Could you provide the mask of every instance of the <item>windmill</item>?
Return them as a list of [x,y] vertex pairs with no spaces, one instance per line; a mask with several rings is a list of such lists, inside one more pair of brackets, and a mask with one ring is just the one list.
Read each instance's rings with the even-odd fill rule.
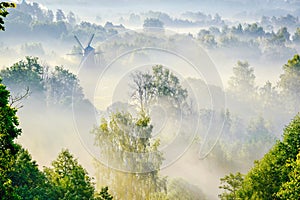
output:
[[86,47],[84,47],[76,35],[74,35],[74,37],[82,51],[81,53],[72,53],[67,55],[82,55],[82,59],[81,64],[85,65],[89,67],[94,67],[96,64],[95,55],[100,53],[95,52],[95,50],[91,45],[93,39],[95,34],[92,34],[92,35],[89,40]]
[[84,47],[76,35],[74,35],[74,37],[78,44],[81,50],[81,53],[80,51],[69,54],[67,55],[80,55],[82,58],[80,65],[80,67],[77,75],[79,79],[85,95],[88,99],[92,100],[94,97],[95,86],[97,85],[97,82],[99,74],[101,74],[101,70],[103,69],[99,59],[100,58],[96,59],[96,54],[100,54],[102,52],[95,52],[95,50],[91,45],[93,39],[95,35],[93,33],[89,40],[86,47]]

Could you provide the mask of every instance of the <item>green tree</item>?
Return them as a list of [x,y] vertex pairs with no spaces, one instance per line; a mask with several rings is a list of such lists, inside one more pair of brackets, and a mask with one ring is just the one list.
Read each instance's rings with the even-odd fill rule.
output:
[[14,64],[13,65],[12,67],[4,69],[0,71],[0,76],[3,80],[3,83],[11,90],[14,95],[22,93],[24,89],[29,88],[33,95],[40,94],[43,92],[44,88],[44,75],[45,75],[43,66],[42,66],[38,63],[38,59],[37,57],[31,58],[33,57],[26,57],[26,59],[18,62]]
[[297,53],[292,59],[288,60],[288,63],[283,66],[284,73],[280,75],[279,87],[282,89],[282,94],[289,99],[288,103],[285,104],[291,108],[288,109],[297,110],[299,109],[300,97],[300,57]]
[[96,200],[111,200],[113,199],[112,195],[108,192],[108,188],[107,186],[102,188],[101,189],[101,190],[98,197],[97,196]]
[[7,16],[10,13],[7,10],[7,8],[12,8],[16,7],[16,4],[14,3],[4,2],[0,2],[0,31],[5,31],[4,22],[3,18]]
[[62,67],[60,67],[56,66],[55,69],[48,78],[47,81],[46,85],[47,95],[47,101],[48,105],[50,104],[55,105],[59,104],[64,106],[68,106],[72,104],[73,100],[73,103],[77,103],[83,100],[84,97],[82,89],[80,86],[78,78],[73,74],[67,70]]
[[46,182],[46,178],[42,172],[38,168],[38,166],[35,161],[33,161],[28,151],[21,148],[18,153],[10,171],[9,171],[8,175],[12,182],[12,185],[14,189],[14,193],[18,196],[18,198],[23,200],[40,199],[53,199],[52,194],[51,186]]
[[133,97],[138,101],[140,106],[142,110],[147,107],[151,104],[155,103],[159,103],[162,101],[166,100],[175,108],[180,109],[186,102],[188,94],[187,90],[182,88],[179,78],[172,73],[169,69],[165,68],[161,65],[157,65],[152,67],[152,74],[148,73],[137,72],[132,75],[134,84],[133,85]]
[[45,174],[49,182],[49,184],[53,186],[53,199],[62,199],[69,200],[67,199],[82,200],[84,199],[89,200],[94,198],[94,186],[92,180],[88,175],[87,171],[83,168],[68,150],[63,150],[58,156],[56,160],[52,162],[52,167],[44,168]]
[[150,195],[153,193],[166,191],[165,180],[160,178],[158,172],[163,160],[162,155],[158,150],[159,142],[158,140],[154,140],[151,135],[153,127],[150,123],[150,118],[144,113],[140,113],[138,118],[134,118],[130,113],[119,113],[112,114],[109,119],[103,119],[99,127],[95,128],[92,132],[95,136],[95,143],[99,148],[101,159],[105,163],[96,163],[97,171],[100,174],[96,174],[97,182],[100,185],[107,185],[111,190],[114,197],[128,199],[149,199]]
[[17,195],[15,194],[11,178],[9,176],[12,170],[13,165],[19,150],[20,150],[20,146],[13,141],[21,134],[21,129],[18,128],[19,123],[16,114],[17,110],[9,105],[9,98],[10,94],[6,87],[2,84],[0,79],[0,139],[0,196],[4,199],[16,199]]
[[254,24],[249,24],[245,27],[244,32],[246,34],[253,37],[260,37],[264,35],[265,33],[265,32],[261,26],[257,26],[259,25],[256,23],[252,23]]
[[293,169],[286,164],[297,159],[297,154],[299,153],[300,141],[300,115],[297,115],[287,127],[285,128],[282,141],[278,141],[273,147],[260,161],[256,161],[254,166],[248,173],[245,177],[241,188],[237,191],[239,198],[244,199],[256,199],[273,200],[278,192],[281,188],[289,179],[292,170]]
[[281,28],[278,30],[274,39],[276,39],[279,43],[280,44],[284,44],[286,42],[290,41],[290,33],[288,31],[286,27],[282,27],[284,28]]
[[282,200],[289,199],[298,199],[300,195],[300,152],[297,156],[297,157],[296,161],[292,161],[292,163],[287,163],[287,167],[291,167],[292,169],[290,173],[289,174],[289,181],[283,183],[280,189],[277,194],[277,197],[279,197],[279,199],[284,199]]
[[241,188],[243,180],[243,176],[242,174],[238,172],[237,174],[233,174],[231,173],[220,179],[222,185],[218,187],[223,190],[225,191],[223,193],[219,195],[219,198],[222,200],[234,200],[238,199],[237,191]]

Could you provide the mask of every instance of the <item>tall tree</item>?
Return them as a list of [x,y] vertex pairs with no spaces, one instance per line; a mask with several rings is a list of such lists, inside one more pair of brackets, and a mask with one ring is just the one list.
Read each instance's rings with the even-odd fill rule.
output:
[[55,69],[48,78],[46,82],[47,98],[48,105],[50,104],[55,105],[59,104],[64,106],[68,106],[72,104],[72,101],[77,103],[81,101],[84,97],[82,89],[79,84],[79,82],[78,78],[67,70],[62,67],[60,67],[56,66]]
[[49,182],[53,187],[54,192],[53,193],[53,199],[64,199],[85,200],[83,199],[89,200],[94,198],[94,187],[91,179],[88,175],[87,171],[83,168],[68,150],[63,150],[58,156],[56,160],[52,162],[52,167],[46,168],[44,170],[47,178]]
[[241,188],[243,179],[243,175],[242,174],[238,172],[237,174],[233,174],[231,173],[220,179],[222,185],[220,186],[219,187],[219,188],[224,190],[224,192],[218,196],[222,200],[233,200],[238,199],[237,191]]
[[14,95],[17,94],[22,93],[25,88],[29,88],[30,90],[34,95],[43,93],[44,87],[44,75],[45,75],[44,71],[45,71],[44,67],[39,64],[38,62],[38,58],[36,57],[26,57],[26,59],[18,62],[14,64],[13,65],[12,67],[4,69],[0,71],[0,76],[3,80],[3,83],[7,85],[7,86]]
[[47,184],[46,178],[42,172],[38,168],[38,166],[35,161],[33,161],[28,151],[21,148],[18,153],[14,162],[11,169],[8,174],[10,179],[12,180],[12,185],[14,189],[14,193],[21,199],[24,200],[39,199],[43,200],[49,199],[49,200],[53,199],[52,194],[52,189],[51,185]]
[[165,190],[165,181],[159,177],[158,171],[162,163],[162,154],[158,151],[159,141],[153,139],[151,134],[152,132],[152,127],[150,119],[145,113],[141,113],[138,118],[132,117],[130,113],[116,113],[111,115],[109,119],[103,119],[99,127],[95,128],[92,132],[95,136],[95,140],[96,144],[99,148],[102,163],[97,163],[97,171],[100,172],[96,176],[99,185],[103,185],[107,184],[116,198],[133,199],[148,199],[152,193],[160,192]]
[[132,97],[137,100],[142,110],[147,109],[147,107],[154,103],[159,103],[163,100],[167,100],[172,107],[179,109],[186,103],[186,99],[188,95],[187,90],[181,86],[179,78],[172,73],[169,69],[165,68],[161,65],[157,65],[152,67],[152,73],[147,72],[143,73],[139,71],[132,74],[134,84],[132,85],[133,89],[133,93]]
[[300,115],[297,115],[287,127],[285,128],[282,141],[278,141],[273,147],[260,161],[256,161],[254,166],[248,173],[245,177],[241,188],[237,191],[239,199],[258,199],[271,200],[276,199],[277,192],[281,195],[280,189],[285,190],[289,183],[288,182],[286,186],[282,186],[289,181],[293,181],[295,177],[291,176],[293,169],[287,164],[296,160],[299,152],[300,142]]
[[292,169],[290,173],[289,174],[289,179],[287,182],[283,183],[280,189],[277,193],[277,196],[278,198],[283,200],[288,199],[298,199],[300,196],[300,152],[297,156],[297,157],[296,161],[289,163],[287,163],[287,167],[291,167]]
[[233,76],[230,78],[229,83],[229,88],[232,93],[236,96],[243,98],[249,96],[253,97],[255,93],[255,80],[254,69],[250,66],[248,62],[246,62],[238,61],[237,65],[233,68]]
[[300,98],[300,57],[297,53],[292,59],[288,60],[288,63],[283,66],[284,73],[280,76],[279,86],[282,90],[283,95],[289,99],[288,103],[286,105],[290,107],[290,109],[292,109],[298,111],[299,108]]
[[9,177],[9,173],[11,172],[13,164],[16,158],[18,152],[20,148],[14,141],[21,133],[21,129],[18,128],[19,123],[16,114],[17,110],[9,105],[9,98],[10,94],[6,87],[2,84],[0,79],[0,139],[0,196],[4,199],[15,199],[16,195],[13,191],[13,187],[11,178]]

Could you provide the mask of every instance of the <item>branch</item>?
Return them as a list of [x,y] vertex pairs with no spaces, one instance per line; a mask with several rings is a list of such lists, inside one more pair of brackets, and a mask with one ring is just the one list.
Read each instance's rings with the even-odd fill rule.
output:
[[24,94],[20,94],[15,96],[10,96],[9,102],[10,100],[10,106],[15,108],[18,109],[22,108],[24,106],[19,104],[23,103],[22,102],[22,100],[27,98],[30,94],[30,91],[28,86],[25,90],[25,93]]

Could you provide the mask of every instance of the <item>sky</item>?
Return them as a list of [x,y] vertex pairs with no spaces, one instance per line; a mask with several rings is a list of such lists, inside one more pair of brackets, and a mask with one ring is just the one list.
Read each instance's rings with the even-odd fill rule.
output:
[[[92,0],[94,1],[86,0],[26,0],[29,1],[34,1],[40,3],[48,8],[55,9],[61,8],[67,11],[72,10],[84,16],[89,16],[105,12],[112,13],[141,12],[150,10],[161,11],[176,15],[176,13],[181,13],[187,11],[200,11],[209,14],[219,13],[223,16],[231,17],[243,12],[258,12],[261,10],[286,10],[287,13],[296,11],[297,9],[300,13],[300,0],[150,0]],[[15,0],[20,2],[22,0]]]

